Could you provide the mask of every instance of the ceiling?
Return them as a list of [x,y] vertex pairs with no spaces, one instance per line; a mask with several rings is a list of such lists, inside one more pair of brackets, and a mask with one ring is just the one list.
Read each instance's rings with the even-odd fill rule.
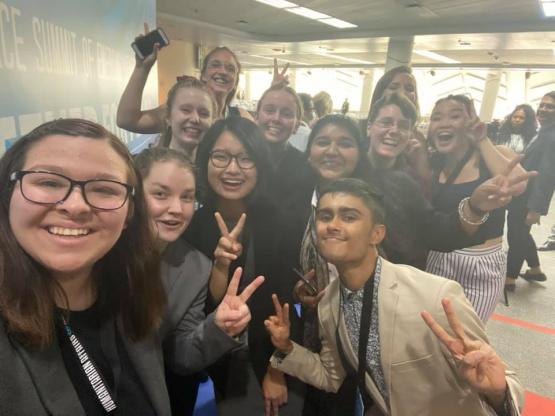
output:
[[245,68],[269,67],[274,57],[289,62],[292,67],[361,67],[384,66],[386,59],[389,38],[414,36],[414,48],[435,52],[458,62],[446,64],[437,60],[413,54],[412,65],[416,67],[490,68],[555,69],[555,19],[544,18],[538,0],[293,0],[298,4],[357,25],[355,29],[339,29],[250,0],[158,0],[158,21],[172,39],[180,39],[203,45],[208,49],[218,45],[226,45],[236,52]]

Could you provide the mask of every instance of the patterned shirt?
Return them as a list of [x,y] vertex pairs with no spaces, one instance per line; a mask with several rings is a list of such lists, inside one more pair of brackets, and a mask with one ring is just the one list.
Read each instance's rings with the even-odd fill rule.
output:
[[[381,269],[381,259],[378,257],[375,268],[373,298],[368,343],[366,357],[367,367],[381,394],[387,400],[386,384],[381,363],[378,316],[378,291]],[[364,287],[356,291],[351,291],[341,284],[341,309],[351,343],[356,355],[358,356],[358,348],[363,300]]]

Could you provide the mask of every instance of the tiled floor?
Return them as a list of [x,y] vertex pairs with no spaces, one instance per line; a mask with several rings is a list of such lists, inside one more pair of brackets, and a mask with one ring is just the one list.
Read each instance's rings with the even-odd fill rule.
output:
[[[542,269],[549,279],[544,283],[530,283],[522,279],[518,279],[515,293],[509,294],[509,308],[500,303],[496,310],[496,314],[501,315],[490,320],[487,326],[487,332],[494,347],[503,359],[517,371],[520,379],[529,392],[529,405],[526,409],[526,416],[555,415],[555,251],[539,252]],[[541,219],[541,225],[533,227],[532,233],[538,245],[542,244],[546,239],[551,227],[555,222],[555,203],[552,203],[552,208],[549,214]],[[543,413],[535,407],[540,403],[549,403],[550,408],[542,407]]]

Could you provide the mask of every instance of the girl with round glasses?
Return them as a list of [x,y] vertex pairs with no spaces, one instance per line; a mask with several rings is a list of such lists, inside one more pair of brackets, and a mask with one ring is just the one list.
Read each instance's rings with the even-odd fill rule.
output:
[[239,343],[232,338],[243,331],[251,316],[245,301],[261,281],[256,279],[240,296],[236,294],[239,274],[234,280],[215,314],[205,322],[202,331],[206,344],[193,342],[188,324],[177,311],[184,290],[165,288],[160,277],[160,264],[156,242],[150,228],[140,176],[125,145],[115,136],[96,123],[77,119],[60,119],[43,124],[17,141],[0,160],[0,180],[8,185],[0,189],[0,371],[0,414],[47,414],[97,415],[116,411],[124,414],[171,415],[163,364],[182,372],[199,370],[197,366],[210,362]]
[[[210,278],[207,305],[208,311],[212,310],[220,301],[228,285],[231,270],[239,266],[243,267],[245,284],[261,273],[267,279],[250,301],[253,319],[245,336],[248,347],[233,352],[211,369],[210,374],[214,382],[218,413],[223,415],[276,413],[298,415],[302,408],[302,385],[285,377],[282,373],[269,368],[268,361],[274,349],[262,322],[273,307],[271,293],[279,293],[291,300],[294,281],[286,237],[289,224],[282,220],[281,214],[269,201],[267,194],[272,172],[267,144],[259,128],[252,122],[240,117],[230,117],[214,123],[199,146],[196,162],[198,175],[199,198],[202,206],[196,213],[184,235],[185,239],[214,261],[213,273]],[[296,331],[298,318],[292,313],[291,318]]]

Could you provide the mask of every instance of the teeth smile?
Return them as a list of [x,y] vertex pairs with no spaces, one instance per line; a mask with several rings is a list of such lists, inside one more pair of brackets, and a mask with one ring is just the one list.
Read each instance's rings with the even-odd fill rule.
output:
[[53,227],[48,227],[48,231],[49,233],[54,235],[71,236],[82,236],[87,235],[90,233],[90,229],[77,229],[73,228]]

